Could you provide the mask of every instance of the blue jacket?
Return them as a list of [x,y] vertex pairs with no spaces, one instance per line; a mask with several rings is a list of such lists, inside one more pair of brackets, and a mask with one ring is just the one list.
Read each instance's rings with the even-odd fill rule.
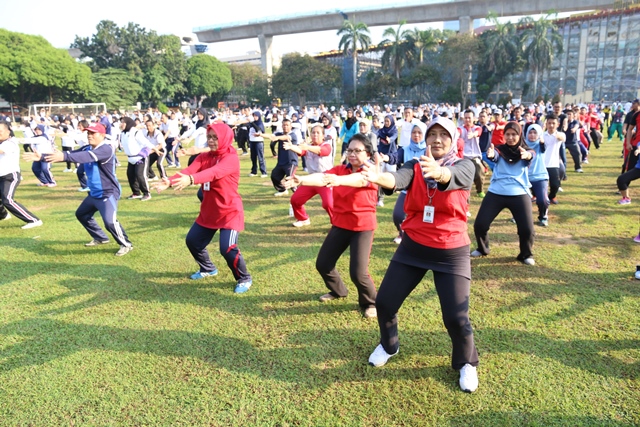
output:
[[85,164],[85,172],[87,176],[87,184],[90,190],[89,195],[95,198],[104,198],[112,195],[119,199],[121,194],[121,188],[116,173],[115,148],[105,141],[100,145],[94,148],[89,145],[83,147],[77,150],[64,152],[64,160],[70,162]]

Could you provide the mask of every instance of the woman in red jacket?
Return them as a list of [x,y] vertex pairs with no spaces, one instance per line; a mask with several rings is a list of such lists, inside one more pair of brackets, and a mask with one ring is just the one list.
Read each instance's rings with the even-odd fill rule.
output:
[[317,173],[304,176],[292,176],[284,183],[287,188],[299,186],[333,187],[333,208],[331,218],[332,226],[318,254],[316,267],[330,292],[318,298],[323,302],[346,297],[348,291],[335,266],[341,255],[350,247],[350,276],[358,291],[360,307],[365,318],[377,317],[375,305],[376,290],[368,271],[368,267],[374,232],[377,226],[376,211],[378,186],[366,181],[360,172],[364,164],[369,162],[374,152],[374,148],[370,140],[362,134],[355,134],[351,139],[346,150],[348,164],[336,166],[323,173]]
[[232,147],[233,131],[224,123],[208,124],[206,135],[209,151],[198,155],[190,166],[173,176],[159,183],[154,187],[160,192],[171,186],[179,191],[191,185],[201,185],[203,196],[199,215],[187,235],[186,244],[201,269],[189,277],[195,280],[217,275],[218,270],[211,260],[206,248],[218,230],[220,230],[220,253],[225,259],[237,282],[234,293],[243,293],[248,291],[253,281],[238,247],[238,235],[244,228],[244,214],[242,200],[238,192],[240,166],[237,151]]
[[427,153],[418,160],[409,161],[395,173],[379,173],[375,167],[365,167],[363,174],[367,180],[391,191],[406,189],[407,193],[404,208],[407,216],[403,224],[404,237],[392,259],[381,285],[376,300],[376,305],[381,336],[380,343],[368,359],[372,366],[382,366],[399,351],[397,313],[405,299],[421,281],[428,270],[433,271],[435,287],[439,297],[444,323],[452,342],[452,367],[460,372],[460,386],[463,391],[474,392],[478,384],[476,369],[478,358],[468,314],[470,287],[470,241],[467,231],[467,216],[469,191],[473,183],[475,167],[470,159],[458,159],[456,127],[451,120],[439,117],[431,122],[427,131]]

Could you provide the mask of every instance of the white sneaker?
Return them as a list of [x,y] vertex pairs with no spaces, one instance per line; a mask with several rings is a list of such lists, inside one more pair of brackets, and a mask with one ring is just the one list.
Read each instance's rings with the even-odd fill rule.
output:
[[459,384],[461,389],[466,392],[471,393],[475,391],[478,387],[478,383],[477,368],[467,363],[460,370],[460,375]]
[[295,227],[301,227],[305,226],[310,225],[310,219],[305,219],[307,220],[299,220],[293,223],[292,225]]
[[288,190],[286,190],[282,192],[278,192],[274,193],[274,196],[279,197],[285,196],[288,195]]
[[8,220],[12,218],[11,214],[7,212],[7,215],[1,220]]
[[392,354],[388,354],[383,348],[382,344],[379,344],[370,355],[368,360],[369,364],[375,367],[380,367],[386,364],[389,359],[393,356],[397,354],[399,350]]
[[535,260],[531,257],[529,257],[525,259],[524,258],[523,262],[525,265],[534,266],[535,264]]
[[377,318],[377,311],[376,307],[367,307],[363,312],[363,317],[366,318]]
[[41,226],[43,225],[43,222],[40,220],[34,222],[28,223],[20,228],[24,229],[29,229]]
[[402,241],[402,237],[403,236],[400,235],[396,236],[393,240],[393,242],[399,245],[399,243],[400,245]]
[[131,251],[132,249],[133,251],[133,246],[120,246],[120,248],[115,254],[115,256],[121,256],[125,255]]
[[263,174],[262,173],[261,178],[266,178],[270,175],[264,174]]
[[384,202],[381,200],[380,199],[377,203],[377,206],[380,207],[384,207]]
[[67,168],[63,170],[63,173],[69,173],[73,172],[73,170],[68,168]]
[[558,190],[558,192],[563,192],[563,191],[562,187],[559,187]]
[[474,258],[481,257],[485,255],[480,252],[481,251],[475,250],[471,252],[470,256]]

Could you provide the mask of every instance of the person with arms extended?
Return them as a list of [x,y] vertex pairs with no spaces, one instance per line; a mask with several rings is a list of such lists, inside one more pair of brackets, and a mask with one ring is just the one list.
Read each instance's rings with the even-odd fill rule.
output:
[[341,255],[350,247],[350,276],[358,291],[360,308],[365,318],[376,318],[375,300],[376,292],[374,284],[369,274],[368,267],[374,232],[377,226],[376,207],[378,186],[366,181],[360,172],[364,164],[370,160],[374,152],[374,147],[365,135],[355,134],[351,138],[347,152],[348,164],[335,166],[324,173],[319,173],[303,176],[294,175],[285,181],[285,187],[290,188],[297,186],[333,187],[334,204],[331,219],[332,226],[320,249],[316,262],[316,267],[330,292],[321,296],[319,300],[324,302],[347,297],[348,291],[336,268],[336,264]]
[[159,192],[171,187],[177,190],[181,190],[191,185],[201,185],[203,196],[199,214],[186,237],[186,244],[200,269],[189,277],[194,280],[217,275],[218,270],[211,260],[207,248],[216,233],[220,231],[219,247],[220,253],[225,259],[236,281],[234,293],[246,293],[252,285],[252,278],[248,271],[243,257],[238,247],[238,233],[244,229],[244,213],[242,200],[238,191],[240,165],[237,152],[233,147],[233,132],[229,126],[223,123],[215,123],[207,126],[206,138],[209,151],[204,151],[185,169],[167,179],[157,183],[153,187]]
[[[121,194],[121,188],[116,176],[115,155],[115,148],[105,140],[106,131],[103,125],[99,123],[95,123],[87,128],[88,145],[74,151],[56,152],[43,155],[43,159],[48,162],[70,162],[84,164],[89,192],[76,211],[76,217],[85,228],[93,239],[84,246],[91,247],[109,243],[109,239],[93,217],[95,212],[99,212],[106,228],[121,247],[114,255],[122,256],[130,252],[133,247],[125,231],[117,219],[118,200]],[[40,158],[40,153],[25,153],[22,158]]]
[[469,192],[474,180],[475,167],[470,159],[457,158],[456,126],[450,119],[438,117],[431,121],[427,130],[427,152],[418,159],[410,159],[395,173],[381,172],[372,166],[365,166],[363,174],[368,181],[378,184],[390,192],[400,189],[407,189],[405,208],[407,216],[403,224],[404,237],[394,255],[385,275],[376,298],[376,304],[380,334],[380,343],[369,357],[369,364],[378,367],[382,366],[399,351],[397,313],[408,296],[422,280],[427,271],[431,270],[440,302],[444,323],[452,342],[452,368],[459,371],[459,384],[462,390],[473,393],[478,387],[477,369],[478,357],[471,324],[468,316],[471,274],[469,251],[470,241],[467,231],[467,216]]

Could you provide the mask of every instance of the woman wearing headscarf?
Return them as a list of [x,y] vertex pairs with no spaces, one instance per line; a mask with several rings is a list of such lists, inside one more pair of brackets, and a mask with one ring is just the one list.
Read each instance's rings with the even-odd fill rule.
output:
[[508,209],[512,214],[517,226],[520,250],[517,259],[526,265],[535,265],[532,250],[535,235],[531,207],[531,196],[529,190],[531,186],[528,174],[530,162],[536,154],[527,145],[522,138],[520,125],[514,122],[508,122],[504,128],[505,143],[495,148],[491,145],[487,151],[487,158],[495,164],[487,194],[483,199],[474,224],[474,229],[478,247],[471,254],[472,258],[489,255],[489,245],[488,232],[493,221],[502,210]]
[[195,126],[189,128],[183,135],[178,138],[179,143],[180,143],[190,138],[194,138],[194,145],[186,149],[182,149],[178,151],[178,156],[189,155],[188,165],[190,165],[200,153],[208,151],[207,140],[206,135],[207,127],[210,123],[209,116],[204,108],[199,108],[196,112],[197,120]]
[[252,113],[253,121],[249,123],[249,140],[250,154],[252,166],[249,176],[253,177],[257,176],[258,168],[258,164],[261,172],[261,177],[265,178],[268,177],[266,167],[264,156],[264,140],[260,135],[265,132],[264,124],[261,118],[261,113],[257,110]]
[[548,210],[550,203],[548,194],[549,180],[549,174],[545,165],[545,158],[546,146],[542,138],[542,127],[535,123],[529,125],[527,129],[526,139],[526,143],[535,154],[529,166],[528,175],[533,195],[538,208],[538,220],[537,224],[544,227],[548,226]]
[[158,153],[156,148],[135,126],[135,121],[129,117],[122,117],[120,125],[121,131],[120,140],[123,150],[128,157],[127,174],[128,182],[133,193],[127,199],[138,199],[145,201],[151,198],[149,191],[148,178],[148,171],[149,155],[151,151]]
[[247,270],[245,261],[238,247],[238,233],[244,229],[244,214],[242,200],[238,190],[240,167],[238,155],[232,145],[234,132],[225,123],[215,123],[207,126],[206,138],[208,151],[201,154],[185,169],[169,178],[158,183],[153,187],[159,192],[171,187],[179,191],[191,185],[200,185],[204,193],[199,215],[188,233],[186,239],[186,245],[199,266],[199,270],[189,277],[194,280],[217,275],[218,270],[211,260],[206,248],[219,230],[220,232],[219,249],[234,277],[236,283],[234,293],[245,293],[252,285],[252,278]]
[[333,125],[333,118],[326,112],[321,114],[320,119],[323,126],[324,132],[324,141],[329,141],[331,145],[331,149],[330,158],[332,162],[335,157],[336,150],[337,146],[337,141],[338,133],[336,129]]
[[347,110],[347,117],[345,121],[342,126],[339,137],[343,141],[341,154],[344,155],[349,145],[351,138],[359,131],[359,127],[357,125],[358,119],[356,118],[352,109]]
[[378,367],[384,365],[399,349],[397,313],[405,300],[418,285],[429,270],[433,271],[434,283],[439,299],[444,323],[452,343],[451,367],[459,372],[459,384],[462,391],[473,392],[478,388],[477,370],[478,357],[469,316],[470,278],[469,237],[467,231],[467,213],[469,191],[473,183],[475,167],[469,159],[459,159],[457,155],[456,134],[456,125],[449,119],[439,117],[430,122],[427,132],[427,151],[417,159],[409,158],[396,173],[382,173],[375,167],[365,166],[363,174],[368,181],[378,184],[390,192],[400,189],[406,189],[405,209],[407,216],[403,224],[404,236],[389,265],[376,298],[376,306],[380,331],[380,342],[369,358],[369,364]]
[[[402,149],[398,151],[398,160],[399,159],[398,163],[402,162],[403,164],[414,159],[418,159],[425,154],[427,145],[425,139],[427,126],[421,122],[417,122],[413,127],[411,135],[410,143]],[[406,194],[406,190],[402,190],[397,198],[392,215],[393,221],[398,231],[398,236],[393,240],[396,244],[400,244],[402,237],[402,230],[401,226],[406,216],[404,208]],[[454,140],[453,145],[456,145]],[[402,154],[402,159],[399,158]]]

